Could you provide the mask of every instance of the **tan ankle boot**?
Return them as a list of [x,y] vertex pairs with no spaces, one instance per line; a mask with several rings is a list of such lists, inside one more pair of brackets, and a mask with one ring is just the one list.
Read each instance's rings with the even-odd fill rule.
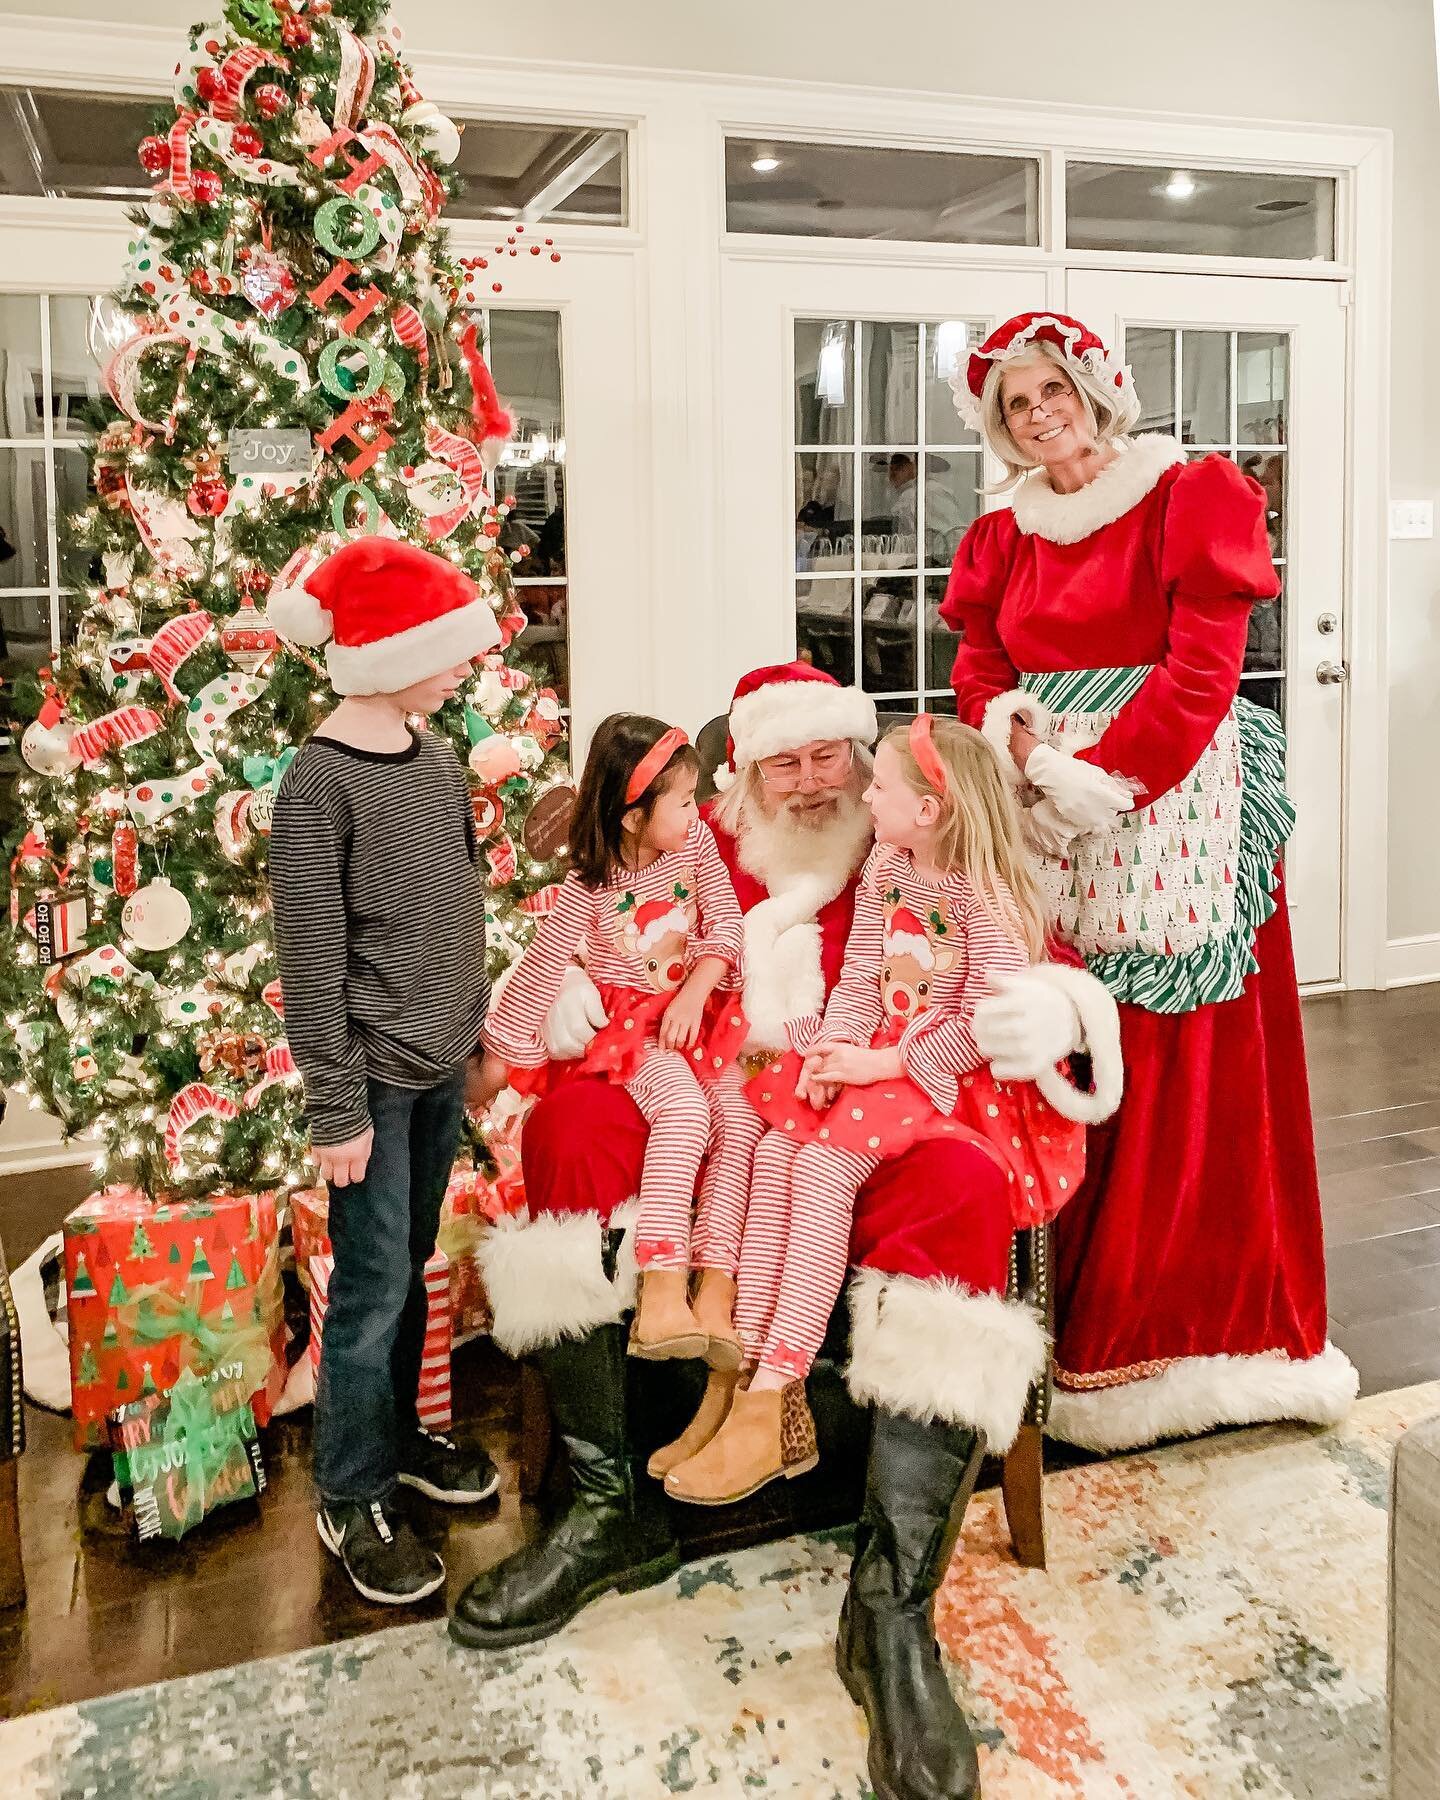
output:
[[675,1467],[691,1458],[712,1439],[728,1415],[741,1374],[740,1370],[720,1371],[711,1367],[698,1411],[678,1438],[653,1452],[647,1463],[648,1472],[654,1479],[662,1479]]
[[632,1325],[628,1354],[645,1359],[699,1358],[704,1355],[708,1347],[708,1334],[701,1329],[690,1309],[687,1298],[688,1270],[645,1270],[641,1276],[640,1296]]
[[781,1474],[789,1479],[813,1469],[819,1460],[814,1424],[806,1399],[804,1381],[794,1380],[782,1390],[735,1390],[729,1413],[715,1436],[696,1454],[665,1476],[666,1491],[674,1498],[701,1505],[722,1505],[741,1500]]
[[697,1322],[708,1335],[710,1344],[704,1358],[712,1369],[728,1372],[738,1370],[743,1359],[743,1346],[733,1323],[736,1294],[736,1279],[718,1270],[706,1268],[701,1271],[691,1309]]

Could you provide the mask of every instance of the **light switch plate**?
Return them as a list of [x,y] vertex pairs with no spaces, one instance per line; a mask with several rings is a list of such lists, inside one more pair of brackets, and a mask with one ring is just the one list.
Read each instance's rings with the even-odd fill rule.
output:
[[1405,501],[1390,503],[1389,535],[1392,540],[1403,539],[1428,539],[1434,536],[1433,505],[1432,501]]

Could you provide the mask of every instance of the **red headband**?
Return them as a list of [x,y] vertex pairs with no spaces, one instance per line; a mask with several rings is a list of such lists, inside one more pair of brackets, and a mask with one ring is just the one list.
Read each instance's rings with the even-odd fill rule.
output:
[[945,765],[933,741],[933,715],[921,711],[909,727],[909,746],[922,775],[935,792],[943,797],[948,789]]
[[688,735],[679,727],[671,727],[656,741],[635,766],[626,789],[625,802],[627,807],[639,801],[678,749],[689,744]]

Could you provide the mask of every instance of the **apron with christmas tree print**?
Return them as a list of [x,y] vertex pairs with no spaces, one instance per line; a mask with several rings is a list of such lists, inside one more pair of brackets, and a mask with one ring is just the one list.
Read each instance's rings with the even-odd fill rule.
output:
[[[1116,999],[1158,1013],[1179,1013],[1241,996],[1246,977],[1258,969],[1253,950],[1256,931],[1275,912],[1276,860],[1294,824],[1294,808],[1284,790],[1285,743],[1276,715],[1238,697],[1194,767],[1172,790],[1120,817],[1112,826],[1075,839],[1065,857],[1040,856],[1040,878],[1052,919]],[[1050,708],[1052,741],[1062,733],[1093,743],[1143,685],[1153,665],[1021,675],[1020,686]]]

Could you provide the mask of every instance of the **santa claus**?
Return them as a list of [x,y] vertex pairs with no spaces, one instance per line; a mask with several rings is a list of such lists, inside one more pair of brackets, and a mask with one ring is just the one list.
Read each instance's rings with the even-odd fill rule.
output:
[[[1029,1388],[1046,1364],[1046,1332],[1031,1308],[1006,1296],[1012,1228],[1005,1176],[980,1149],[946,1138],[923,1143],[881,1169],[860,1192],[852,1233],[850,1394],[873,1413],[865,1501],[837,1646],[838,1672],[870,1721],[870,1773],[878,1793],[909,1798],[977,1792],[974,1744],[940,1666],[932,1625],[932,1600],[951,1553],[957,1496],[973,1481],[985,1448],[1002,1453],[1016,1436]],[[632,1100],[608,1081],[580,1079],[551,1094],[527,1120],[523,1148],[529,1215],[496,1228],[483,1253],[498,1345],[537,1360],[571,1463],[573,1501],[545,1536],[471,1582],[457,1604],[451,1634],[470,1647],[504,1647],[549,1635],[597,1595],[658,1582],[679,1565],[664,1494],[639,1465],[626,1419],[624,1323],[635,1293],[625,1210],[640,1177],[647,1126]],[[863,800],[877,720],[872,700],[802,663],[758,669],[737,686],[719,795],[704,807],[745,914],[744,1004],[756,1056],[788,1046],[787,1022],[815,1011],[838,979],[872,824]],[[1016,979],[976,1014],[977,1038],[1001,1078],[1032,1079],[1081,1048],[1093,1054],[1096,1091],[1074,1097],[1078,1111],[1104,1117],[1120,1099],[1115,1003],[1082,969],[1043,965]],[[549,1017],[550,1050],[558,1058],[576,1058],[606,1019],[597,990],[576,968]],[[650,1459],[663,1473],[683,1443]]]

